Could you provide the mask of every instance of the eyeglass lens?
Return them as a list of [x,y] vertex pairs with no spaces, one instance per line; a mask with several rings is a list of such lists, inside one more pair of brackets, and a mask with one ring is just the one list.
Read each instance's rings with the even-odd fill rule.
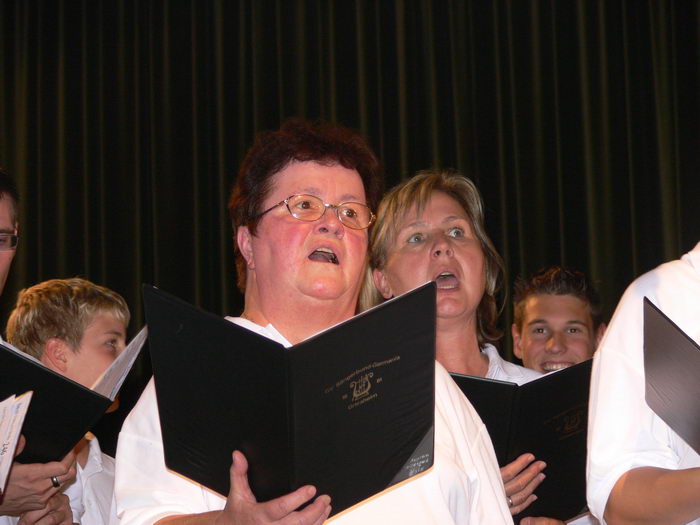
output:
[[0,233],[0,251],[10,251],[15,249],[17,245],[18,241],[18,236],[14,234],[4,233]]
[[356,229],[362,229],[366,228],[371,224],[372,218],[372,214],[369,208],[364,204],[352,202],[342,203],[338,205],[327,205],[320,199],[316,197],[308,195],[294,195],[287,200],[287,206],[292,216],[300,220],[307,221],[314,221],[319,219],[325,212],[327,206],[333,208],[339,220],[348,227]]

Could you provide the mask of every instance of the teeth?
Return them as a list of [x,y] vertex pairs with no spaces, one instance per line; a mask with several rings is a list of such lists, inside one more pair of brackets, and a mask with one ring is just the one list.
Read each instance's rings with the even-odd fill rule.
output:
[[570,367],[574,363],[546,363],[541,367],[545,370],[550,372],[564,369]]
[[437,276],[436,281],[439,289],[448,290],[457,288],[459,283],[457,278],[452,273],[448,272],[443,272]]
[[315,251],[320,251],[329,253],[333,253],[333,251],[327,248],[319,248]]

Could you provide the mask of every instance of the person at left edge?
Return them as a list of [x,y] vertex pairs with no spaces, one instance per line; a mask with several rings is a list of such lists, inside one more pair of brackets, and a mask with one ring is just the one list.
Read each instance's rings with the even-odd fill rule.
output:
[[[43,464],[23,464],[15,461],[12,465],[5,492],[0,497],[0,525],[14,525],[21,517],[23,525],[28,525],[47,520],[57,525],[72,524],[73,518],[68,498],[63,492],[63,488],[74,480],[76,475],[75,456],[71,451],[62,461]],[[13,180],[4,170],[0,169],[0,295],[4,288],[17,247],[19,226],[17,216],[19,200],[19,194]],[[24,442],[22,436],[16,454],[19,454]]]
[[[229,320],[289,346],[354,315],[367,253],[368,231],[379,196],[379,164],[366,142],[357,134],[339,126],[295,121],[285,123],[279,130],[259,134],[243,162],[228,206],[235,231],[239,287],[245,290],[245,306],[242,316]],[[154,385],[150,383],[122,428],[117,451],[115,489],[117,511],[122,524],[185,523],[242,524],[255,523],[320,524],[329,516],[332,494],[319,496],[302,510],[294,510],[315,496],[315,488],[307,486],[269,502],[257,503],[247,484],[247,461],[239,451],[234,453],[229,498],[225,498],[165,469]],[[494,524],[511,523],[493,451],[485,462],[476,443],[466,441],[478,415],[465,409],[466,401],[443,368],[436,365],[436,392],[435,467],[429,472],[366,501],[333,518],[334,524]]]

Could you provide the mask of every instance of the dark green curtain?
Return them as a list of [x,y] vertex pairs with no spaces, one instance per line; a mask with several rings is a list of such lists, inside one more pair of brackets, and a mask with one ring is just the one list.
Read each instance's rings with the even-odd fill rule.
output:
[[[241,305],[232,264],[232,240],[224,205],[239,164],[256,131],[277,127],[286,116],[322,118],[352,126],[366,135],[385,164],[388,187],[428,166],[454,167],[476,180],[487,206],[487,229],[507,262],[506,290],[516,276],[552,264],[566,264],[586,271],[600,289],[608,315],[627,284],[639,274],[690,249],[700,238],[699,2],[662,0],[536,1],[487,0],[437,1],[91,0],[0,0],[0,164],[17,178],[21,192],[21,241],[2,304],[3,320],[18,289],[48,278],[81,275],[123,293],[134,312],[132,331],[143,323],[139,284],[150,282],[214,312],[236,314]],[[510,326],[510,308],[503,314],[503,328]]]

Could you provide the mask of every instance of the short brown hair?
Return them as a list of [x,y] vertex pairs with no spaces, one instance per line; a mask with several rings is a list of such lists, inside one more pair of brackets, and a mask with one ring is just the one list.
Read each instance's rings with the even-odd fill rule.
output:
[[[234,232],[241,226],[247,226],[253,236],[256,232],[262,205],[270,191],[272,177],[292,163],[313,161],[328,166],[340,165],[347,169],[357,171],[363,183],[368,206],[374,211],[381,195],[383,185],[381,165],[367,142],[362,136],[346,127],[325,122],[310,122],[299,119],[293,119],[285,122],[278,130],[259,133],[243,161],[228,203],[228,208]],[[234,239],[234,247],[239,289],[244,293],[246,282],[246,265]]]
[[17,302],[7,323],[7,339],[13,345],[38,359],[42,357],[46,342],[52,338],[58,338],[66,342],[73,350],[77,351],[85,331],[96,315],[102,313],[113,315],[127,326],[130,318],[128,306],[119,294],[109,289],[80,278],[48,280],[19,292]]
[[524,320],[524,309],[526,300],[533,295],[572,295],[584,301],[589,307],[594,329],[597,329],[603,320],[600,310],[600,302],[598,293],[591,285],[583,272],[560,266],[553,266],[538,271],[528,279],[520,277],[516,280],[514,288],[514,324],[520,329]]
[[485,258],[485,291],[477,310],[477,336],[480,345],[497,341],[502,335],[496,326],[498,311],[496,296],[504,266],[502,260],[485,230],[484,223],[483,205],[480,193],[472,181],[455,171],[449,170],[424,170],[390,190],[381,201],[377,214],[377,220],[371,233],[369,251],[369,267],[366,273],[360,297],[360,309],[362,310],[380,303],[383,299],[373,283],[371,273],[373,269],[383,270],[387,263],[389,250],[394,246],[399,227],[408,212],[415,206],[419,214],[427,204],[434,192],[441,191],[457,201],[467,214],[475,234],[479,240]]

